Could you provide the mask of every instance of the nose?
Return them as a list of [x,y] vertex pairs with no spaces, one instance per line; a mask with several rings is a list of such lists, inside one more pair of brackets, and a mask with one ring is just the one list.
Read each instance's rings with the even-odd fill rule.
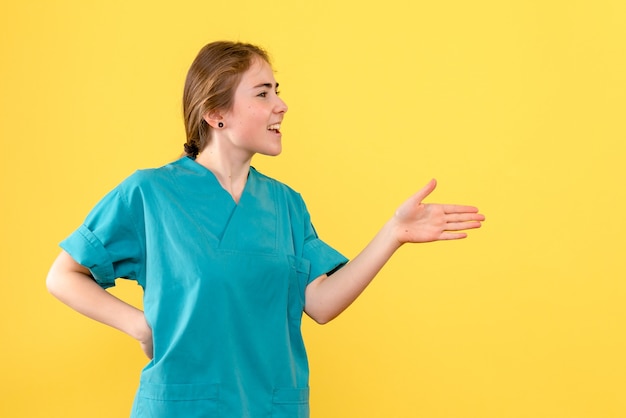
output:
[[286,113],[288,109],[288,107],[284,100],[283,101],[280,97],[276,96],[277,100],[276,110],[276,113]]

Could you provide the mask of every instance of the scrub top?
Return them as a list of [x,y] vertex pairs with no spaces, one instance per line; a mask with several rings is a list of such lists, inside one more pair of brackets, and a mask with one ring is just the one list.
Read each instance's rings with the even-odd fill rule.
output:
[[161,168],[137,171],[104,197],[89,214],[83,225],[60,244],[78,263],[90,269],[95,280],[104,288],[114,286],[116,277],[135,280],[144,288],[144,313],[153,331],[154,357],[143,370],[130,417],[169,418],[221,417],[236,418],[297,418],[309,416],[308,363],[301,332],[306,285],[317,277],[341,267],[348,260],[317,237],[302,197],[289,187],[250,168],[247,182],[238,205],[221,186],[212,172],[188,157],[182,158]]

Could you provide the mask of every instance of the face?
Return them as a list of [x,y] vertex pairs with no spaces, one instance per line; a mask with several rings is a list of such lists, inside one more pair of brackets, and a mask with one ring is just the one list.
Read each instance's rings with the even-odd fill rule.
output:
[[248,153],[250,157],[256,153],[267,155],[279,155],[282,149],[280,126],[288,108],[284,101],[278,97],[278,84],[274,78],[273,71],[269,64],[263,59],[256,59],[247,71],[243,74],[240,82],[234,93],[233,108],[223,115],[224,127],[220,131],[233,147],[244,154]]

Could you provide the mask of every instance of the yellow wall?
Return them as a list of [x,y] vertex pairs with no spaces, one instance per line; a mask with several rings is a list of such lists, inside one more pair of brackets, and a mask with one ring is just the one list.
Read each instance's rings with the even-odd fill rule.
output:
[[[466,241],[404,247],[354,306],[335,322],[323,327],[304,321],[312,368],[312,413],[317,418],[375,417],[586,418],[626,417],[626,306],[625,219],[626,6],[622,0],[437,1],[212,1],[4,1],[0,7],[0,207],[2,284],[0,294],[0,417],[127,417],[144,359],[133,340],[68,310],[45,291],[44,279],[60,240],[74,229],[103,194],[137,168],[161,165],[178,156],[185,138],[179,107],[184,75],[195,54],[204,43],[222,38],[255,42],[270,49],[289,110],[284,126],[284,154],[277,158],[256,158],[256,167],[302,191],[322,238],[353,257],[402,200],[434,176],[440,183],[430,201],[477,204],[489,220]],[[137,286],[125,283],[114,292],[139,304]]]

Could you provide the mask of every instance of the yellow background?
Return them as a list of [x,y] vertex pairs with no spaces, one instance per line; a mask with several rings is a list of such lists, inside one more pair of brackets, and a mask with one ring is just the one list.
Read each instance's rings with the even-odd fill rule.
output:
[[[361,298],[337,320],[321,328],[307,319],[304,325],[311,363],[312,415],[318,418],[374,417],[599,418],[626,417],[626,296],[625,217],[626,3],[620,0],[444,1],[211,1],[3,1],[0,10],[1,267],[0,308],[0,417],[127,417],[144,359],[134,340],[80,316],[51,297],[43,284],[49,266],[59,250],[56,244],[77,227],[98,199],[135,169],[165,164],[180,154],[184,140],[180,101],[185,72],[201,46],[219,38],[259,43],[271,52],[283,96],[290,107],[283,128],[284,153],[278,158],[256,157],[256,167],[302,191],[321,237],[352,258],[406,197],[435,176],[440,184],[428,201],[479,205],[489,221],[464,241],[403,247]],[[139,287],[123,282],[114,293],[140,304]]]

